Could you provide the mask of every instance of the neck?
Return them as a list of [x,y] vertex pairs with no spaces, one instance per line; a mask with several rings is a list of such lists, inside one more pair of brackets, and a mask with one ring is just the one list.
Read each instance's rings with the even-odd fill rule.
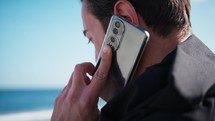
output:
[[157,35],[152,32],[149,31],[150,35],[150,38],[143,54],[140,62],[136,72],[134,78],[136,78],[142,74],[145,70],[148,67],[152,66],[152,65],[160,63],[165,57],[177,47],[177,45],[185,41],[191,34],[191,29],[188,33],[187,30],[185,33],[183,30],[179,32],[178,31],[174,32],[168,36],[164,38],[164,37],[157,36]]

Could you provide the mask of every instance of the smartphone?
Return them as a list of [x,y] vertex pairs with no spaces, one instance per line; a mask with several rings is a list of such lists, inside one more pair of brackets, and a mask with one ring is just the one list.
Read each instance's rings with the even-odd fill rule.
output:
[[119,16],[113,15],[111,18],[105,37],[97,59],[96,66],[97,67],[99,66],[103,51],[104,46],[107,45],[111,46],[113,54],[112,58],[112,62],[108,77],[107,82],[104,88],[101,93],[100,97],[107,101],[108,100],[120,90],[124,87],[132,80],[138,64],[140,60],[146,46],[149,39],[149,34],[148,32],[133,25]]

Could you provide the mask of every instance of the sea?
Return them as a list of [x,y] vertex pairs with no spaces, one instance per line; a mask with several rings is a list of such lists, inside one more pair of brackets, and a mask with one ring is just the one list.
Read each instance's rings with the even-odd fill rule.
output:
[[[60,89],[52,89],[48,90],[48,89],[41,90],[35,89],[36,90],[18,89],[19,90],[11,89],[13,90],[0,89],[0,121],[50,121],[54,105],[54,101],[61,91]],[[100,99],[98,105],[99,108],[101,109],[102,106],[104,106],[105,102]]]

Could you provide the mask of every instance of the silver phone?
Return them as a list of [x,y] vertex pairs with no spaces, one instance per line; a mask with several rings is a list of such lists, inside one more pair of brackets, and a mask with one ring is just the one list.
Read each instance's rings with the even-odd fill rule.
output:
[[101,59],[102,57],[103,49],[105,45],[108,45],[112,47],[113,56],[112,58],[112,62],[108,77],[107,82],[104,89],[102,91],[100,96],[105,100],[107,101],[108,100],[131,81],[133,77],[138,64],[140,60],[145,47],[149,39],[149,34],[148,32],[137,27],[128,22],[122,18],[119,17],[115,15],[113,15],[111,19],[101,48],[97,60],[96,66],[98,67]]

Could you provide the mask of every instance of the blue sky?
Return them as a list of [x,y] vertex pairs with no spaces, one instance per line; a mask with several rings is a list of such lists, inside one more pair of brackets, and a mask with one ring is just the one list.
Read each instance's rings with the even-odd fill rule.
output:
[[[0,89],[3,88],[61,88],[66,85],[74,68],[75,64],[84,62],[86,61],[94,63],[94,52],[93,45],[88,43],[87,39],[82,34],[83,26],[82,28],[81,11],[81,3],[77,0],[0,0]],[[192,10],[191,19],[194,33],[214,52],[215,52],[214,32],[215,24],[214,25],[215,17],[215,0],[191,0],[192,6]]]

